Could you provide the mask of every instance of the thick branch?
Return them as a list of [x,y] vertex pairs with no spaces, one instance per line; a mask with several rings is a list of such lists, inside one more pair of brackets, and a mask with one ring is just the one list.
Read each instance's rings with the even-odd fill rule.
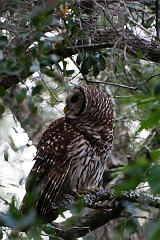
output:
[[[78,237],[86,235],[90,231],[92,231],[108,222],[112,219],[120,217],[123,210],[124,210],[125,206],[123,206],[123,202],[126,201],[133,202],[131,203],[145,204],[152,207],[160,208],[160,197],[156,197],[148,194],[140,193],[136,191],[124,192],[118,196],[113,190],[99,190],[99,191],[91,194],[83,195],[77,200],[77,197],[69,195],[66,195],[62,200],[51,205],[50,212],[50,218],[56,215],[59,210],[64,211],[70,209],[71,211],[75,208],[76,209],[77,204],[81,201],[87,209],[85,208],[79,213],[66,220],[65,222],[60,223],[56,223],[52,222],[51,232],[53,228],[53,235],[56,234],[56,236],[66,239],[74,239]],[[15,220],[13,223],[13,218],[11,219],[10,215],[6,213],[0,213],[0,225],[18,229],[20,230],[25,228],[29,221],[25,221],[30,217],[25,216],[21,219]],[[46,226],[44,228],[47,232]],[[98,203],[101,201],[101,204]]]
[[[125,35],[122,29],[109,29],[105,30],[100,30],[92,32],[91,31],[85,36],[81,40],[80,39],[76,45],[74,40],[72,43],[72,47],[68,47],[63,51],[56,50],[52,50],[51,53],[54,53],[59,55],[62,57],[69,57],[82,51],[95,50],[93,51],[103,48],[111,48],[116,46],[117,48],[122,49],[126,48],[127,53],[131,55],[136,57],[137,56],[136,52],[140,50],[142,53],[142,59],[148,60],[159,63],[160,61],[160,44],[159,42],[151,41],[144,39],[134,35],[130,32],[126,32]],[[24,73],[22,72],[19,76],[16,75],[12,75],[14,76],[4,74],[0,76],[0,85],[7,89],[8,88],[15,85],[16,84],[24,77]],[[91,43],[83,43],[84,38],[87,39],[89,38],[87,36],[91,36]]]
[[79,238],[77,237],[82,237],[101,226],[102,226],[111,220],[119,217],[123,209],[119,204],[118,206],[111,210],[105,211],[106,210],[101,210],[95,209],[97,210],[90,210],[92,209],[87,210],[83,213],[76,216],[74,216],[70,218],[64,222],[56,224],[53,223],[55,235],[63,239],[68,239],[73,240]]
[[125,35],[122,29],[109,29],[105,30],[101,30],[95,31],[92,33],[90,30],[89,35],[87,32],[86,40],[88,35],[92,38],[91,44],[82,44],[79,40],[79,45],[75,45],[73,41],[71,49],[67,47],[64,52],[56,51],[53,52],[56,53],[64,57],[68,57],[72,55],[82,51],[95,50],[103,48],[111,48],[116,46],[116,47],[120,49],[124,49],[124,47],[126,47],[126,51],[131,55],[137,57],[137,50],[142,52],[142,59],[147,60],[149,60],[155,62],[160,62],[160,43],[155,41],[151,41],[144,39],[139,36],[133,35],[130,31],[126,31]]
[[[86,194],[81,196],[80,200],[81,199],[86,207],[93,208],[102,208],[97,205],[97,204],[100,200],[102,202],[107,200],[111,202],[120,201],[125,201],[127,200],[131,202],[140,204],[144,204],[144,202],[149,206],[157,208],[160,208],[160,197],[154,196],[149,194],[143,193],[136,191],[130,190],[132,191],[127,192],[123,192],[120,194],[117,193],[117,192],[110,189],[106,190],[105,190],[102,189],[97,192],[91,194],[91,193]],[[51,212],[56,210],[60,208],[62,208],[65,210],[67,210],[69,205],[74,205],[77,203],[77,199],[75,196],[67,195],[65,195],[67,196],[58,202],[55,202],[51,207]],[[105,205],[103,205],[103,209],[109,208],[108,207],[108,202],[105,207]],[[109,206],[111,206],[110,203]]]

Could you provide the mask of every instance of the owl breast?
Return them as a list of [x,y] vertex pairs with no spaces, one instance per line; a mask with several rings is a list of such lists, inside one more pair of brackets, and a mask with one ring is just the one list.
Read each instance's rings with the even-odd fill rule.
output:
[[[106,139],[103,143],[101,136],[96,132],[89,130],[87,131],[85,128],[85,136],[81,133],[79,133],[77,137],[71,142],[69,147],[68,150],[70,153],[72,159],[72,163],[70,167],[70,169],[68,173],[68,184],[67,189],[71,189],[71,191],[75,191],[73,192],[80,191],[86,189],[91,189],[98,188],[100,183],[102,179],[102,176],[106,167],[107,159],[110,152],[110,147],[109,150],[106,144]],[[82,129],[81,132],[83,132]]]

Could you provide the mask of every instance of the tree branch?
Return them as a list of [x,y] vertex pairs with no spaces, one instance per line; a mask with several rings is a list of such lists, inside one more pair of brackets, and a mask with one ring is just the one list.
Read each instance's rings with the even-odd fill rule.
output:
[[[52,204],[50,209],[49,216],[50,220],[57,217],[59,211],[61,212],[69,209],[73,213],[72,217],[63,222],[59,223],[52,222],[51,226],[49,226],[50,231],[57,236],[66,239],[73,239],[84,236],[90,231],[92,231],[110,221],[110,220],[121,216],[121,214],[125,207],[123,203],[127,201],[137,204],[145,204],[152,207],[160,208],[160,197],[155,196],[148,194],[142,193],[135,191],[124,192],[119,195],[114,191],[110,189],[106,190],[102,190],[97,191],[99,192],[89,193],[78,198],[78,200],[76,196],[69,195],[65,195],[65,197],[59,201]],[[29,216],[24,216],[20,219],[13,221],[9,213],[0,213],[0,226],[4,226],[22,231],[28,226],[29,219],[33,219],[33,213],[28,215]],[[75,214],[74,213],[77,208],[77,206],[81,206],[82,210]],[[48,227],[44,225],[44,231],[48,231]]]
[[[124,49],[125,46],[126,48],[126,52],[131,55],[137,57],[137,50],[140,50],[142,53],[142,59],[147,60],[148,60],[159,63],[160,61],[160,43],[155,41],[149,41],[138,36],[133,35],[130,31],[123,32],[122,29],[106,29],[108,30],[104,30],[90,31],[86,33],[88,34],[81,39],[79,39],[78,44],[74,43],[76,42],[75,40],[71,42],[72,46],[73,47],[66,47],[64,51],[57,50],[53,50],[49,53],[52,54],[56,54],[64,58],[69,57],[73,55],[83,51],[96,50],[104,48],[111,48],[115,46],[120,49]],[[19,82],[24,78],[28,77],[30,75],[26,76],[23,72],[18,75],[13,75],[1,74],[0,77],[0,86],[2,86],[6,89],[10,88],[10,87],[15,85]],[[82,40],[89,38],[86,36],[91,36],[92,41],[90,42],[92,43],[84,43],[84,41]]]

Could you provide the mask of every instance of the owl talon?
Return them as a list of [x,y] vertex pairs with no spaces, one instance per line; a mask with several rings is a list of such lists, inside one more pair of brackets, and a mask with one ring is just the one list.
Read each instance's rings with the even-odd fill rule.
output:
[[86,195],[90,193],[92,194],[100,190],[97,188],[91,188],[89,189],[79,190],[76,192],[75,192],[77,196],[81,197],[79,196],[83,195]]
[[92,189],[88,189],[89,194],[90,193],[94,193],[99,191],[99,189],[97,188],[90,188]]

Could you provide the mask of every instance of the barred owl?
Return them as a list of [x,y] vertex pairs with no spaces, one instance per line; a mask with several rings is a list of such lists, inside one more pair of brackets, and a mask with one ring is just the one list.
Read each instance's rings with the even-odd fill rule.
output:
[[28,193],[35,193],[36,197],[35,204],[35,208],[38,215],[41,219],[46,218],[52,203],[59,199],[65,194],[71,194],[75,192],[99,188],[111,148],[113,139],[113,109],[111,101],[105,94],[98,89],[92,86],[79,86],[73,88],[68,94],[66,98],[66,105],[64,109],[65,116],[53,122],[43,134],[39,142],[37,149],[37,153],[34,159],[35,163],[28,177],[26,184],[26,195],[22,203],[21,209],[23,213],[27,213],[26,201],[25,199]]

